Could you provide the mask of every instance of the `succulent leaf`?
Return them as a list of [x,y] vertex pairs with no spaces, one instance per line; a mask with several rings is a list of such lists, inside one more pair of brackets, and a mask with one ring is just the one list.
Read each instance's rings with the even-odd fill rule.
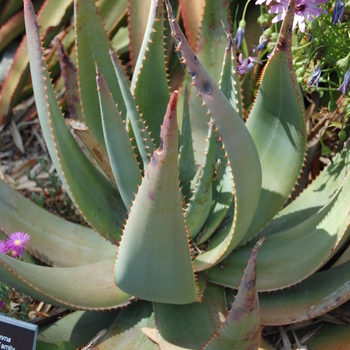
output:
[[124,124],[122,120],[117,107],[109,90],[103,75],[99,71],[97,67],[97,75],[96,79],[100,104],[102,123],[105,141],[110,162],[119,191],[124,203],[125,207],[129,208],[134,197],[137,192],[138,187],[141,183],[141,175],[139,167]]
[[220,287],[212,285],[207,285],[205,289],[205,295],[201,303],[193,303],[189,305],[175,305],[154,303],[153,305],[155,312],[156,323],[159,331],[160,348],[168,350],[183,349],[200,349],[208,340],[218,326],[223,322],[226,311],[225,307],[224,290]]
[[213,118],[219,134],[222,138],[223,142],[232,170],[235,186],[235,217],[231,232],[225,236],[215,236],[209,246],[206,252],[196,257],[195,261],[196,269],[201,270],[217,263],[228,255],[242,239],[253,218],[260,197],[261,183],[261,171],[259,158],[254,144],[241,118],[234,109],[209,75],[205,70],[191,49],[171,10],[169,1],[166,1],[173,34],[176,42],[199,93],[210,114]]
[[94,0],[75,0],[74,6],[76,26],[76,46],[78,62],[77,66],[78,72],[78,78],[84,121],[90,130],[102,146],[105,148],[103,135],[98,96],[96,89],[92,89],[91,86],[96,86],[95,63],[97,64],[105,78],[115,101],[118,105],[119,110],[122,114],[122,119],[125,119],[126,113],[126,109],[125,105],[111,60],[108,52],[111,46],[100,18],[97,12]]
[[[27,249],[37,258],[49,265],[57,267],[72,267],[85,265],[98,262],[108,256],[115,253],[116,247],[111,244],[100,236],[95,234],[93,230],[89,228],[63,220],[36,205],[25,198],[0,179],[0,220],[2,230],[9,234],[14,231],[26,231],[31,237],[27,245]],[[40,218],[40,225],[38,225],[38,218]]]
[[186,223],[191,239],[195,238],[203,226],[206,220],[211,207],[212,199],[212,182],[214,170],[216,132],[213,130],[214,126],[212,119],[209,124],[209,129],[207,141],[207,147],[205,153],[205,163],[201,166],[199,168],[190,186],[190,192],[188,195],[190,199],[185,210]]
[[85,156],[74,139],[65,122],[50,81],[50,77],[44,64],[37,23],[30,0],[25,0],[25,19],[28,42],[31,71],[38,112],[42,128],[52,160],[63,184],[64,184],[67,192],[91,225],[103,235],[115,243],[119,240],[125,208],[118,192],[112,183],[101,174]]
[[143,332],[144,328],[155,328],[155,320],[151,302],[141,301],[135,305],[131,305],[119,311],[117,316],[112,324],[110,325],[108,333],[108,339],[97,345],[99,350],[118,350],[142,348],[142,350],[152,350],[159,349],[159,346],[149,339]]
[[246,124],[257,148],[262,166],[262,190],[258,207],[253,221],[243,240],[248,241],[260,231],[275,215],[286,202],[298,179],[303,165],[306,149],[306,130],[304,116],[305,112],[303,102],[300,98],[299,86],[294,76],[291,52],[291,41],[295,2],[291,2],[286,16],[283,22],[276,48],[264,69],[261,79],[261,83],[252,109]]
[[[226,36],[221,25],[222,20],[227,28],[231,28],[228,7],[228,2],[225,0],[205,0],[204,12],[200,12],[199,16],[203,13],[202,21],[198,37],[198,42],[195,47],[191,46],[199,60],[208,73],[212,78],[216,85],[219,80],[222,67],[218,62],[223,62],[224,53],[227,42]],[[191,123],[193,130],[194,147],[196,159],[198,163],[203,163],[201,156],[205,147],[205,140],[207,133],[207,124],[211,118],[206,113],[206,109],[201,106],[201,100],[196,98],[197,90],[192,86],[189,95],[189,100]]]
[[[40,328],[38,336],[38,344],[40,341],[48,343],[57,344],[57,345],[63,341],[72,343],[77,347],[88,344],[92,338],[94,336],[103,329],[107,329],[113,322],[116,317],[119,310],[109,310],[109,312],[76,311],[60,319],[53,323],[49,323],[41,327]],[[47,350],[48,348],[44,346],[43,350]]]
[[143,0],[143,6],[140,6],[139,0],[128,0],[128,25],[130,40],[129,48],[131,64],[134,71],[136,64],[142,44],[144,36],[146,31],[148,19],[149,11],[145,11],[144,9],[150,9],[151,4],[155,2],[152,0]]
[[219,349],[226,350],[235,349],[243,350],[258,349],[260,341],[260,311],[258,294],[258,290],[256,285],[257,277],[257,254],[265,238],[261,238],[254,247],[243,276],[241,284],[231,309],[224,323],[219,328],[213,337],[203,349]]
[[81,110],[79,94],[78,85],[77,69],[68,54],[59,38],[57,38],[57,51],[59,59],[62,75],[66,92],[66,95],[70,118],[76,120],[83,121],[83,115]]
[[311,184],[292,202],[282,209],[270,224],[263,231],[265,235],[281,231],[292,227],[305,220],[319,211],[330,199],[339,188],[341,185],[349,169],[350,158],[349,143],[347,143],[342,151],[333,158],[333,162],[329,164]]
[[0,254],[0,267],[1,279],[15,288],[37,299],[62,307],[74,309],[105,309],[118,307],[128,304],[130,296],[116,287],[111,279],[111,267],[113,262],[114,254],[111,254],[109,258],[95,263],[83,266],[66,268],[54,268],[34,265],[23,262],[3,254]]
[[[229,43],[226,48],[224,58],[220,81],[219,82],[219,87],[238,114],[243,118],[243,103],[241,93],[241,87],[237,71],[237,63],[235,50],[232,41],[232,35],[231,37],[228,31],[226,34],[229,39]],[[224,29],[227,30],[227,28]]]
[[262,325],[281,325],[305,321],[319,316],[334,309],[346,301],[350,299],[350,261],[334,268],[318,272],[300,283],[288,289],[274,293],[260,293],[261,318]]
[[187,195],[190,187],[191,181],[194,177],[196,173],[196,169],[192,137],[192,133],[190,121],[188,99],[188,93],[187,86],[185,86],[182,124],[180,137],[179,144],[180,144],[179,151],[179,170],[180,184],[182,193],[188,203],[189,198]]
[[[266,241],[260,252],[258,267],[259,278],[257,283],[259,291],[270,291],[287,287],[308,277],[324,264],[339,243],[341,239],[346,239],[350,233],[348,229],[349,222],[347,213],[350,209],[349,193],[350,189],[350,173],[348,173],[342,184],[330,201],[315,214],[311,216],[306,220],[286,230],[266,236]],[[234,288],[239,282],[237,274],[244,265],[253,243],[249,242],[231,254],[220,268],[215,267],[209,271],[208,277],[210,281]]]
[[[2,126],[7,119],[12,108],[20,99],[21,92],[30,74],[29,69],[29,62],[27,41],[26,37],[24,37],[14,58],[14,62],[11,67],[10,71],[5,80],[1,90],[0,107],[0,126]],[[67,22],[70,19],[65,17],[67,10],[72,3],[72,0],[52,1],[46,1],[39,11],[38,16],[41,25],[39,30],[42,35],[47,35],[49,31],[52,39],[58,32],[60,25],[64,18]]]
[[189,246],[182,209],[178,176],[178,135],[176,115],[176,106],[178,93],[176,90],[171,97],[161,130],[161,146],[155,151],[147,168],[140,187],[132,206],[123,234],[114,269],[114,280],[117,286],[128,293],[150,301],[178,304],[185,304],[195,302],[197,298],[196,286]]
[[[135,68],[131,84],[131,91],[134,96],[136,104],[143,119],[148,127],[148,131],[154,139],[154,144],[158,147],[160,143],[160,126],[162,122],[164,114],[166,110],[169,98],[169,92],[167,75],[165,63],[164,46],[164,33],[163,5],[162,1],[152,0],[146,31]],[[157,101],[156,105],[153,101]]]
[[198,42],[198,38],[200,31],[202,25],[204,12],[206,1],[204,0],[192,0],[194,1],[179,0],[181,13],[187,38],[192,48],[196,51],[197,46]]
[[111,58],[117,77],[126,106],[129,120],[131,125],[132,131],[136,141],[137,147],[142,159],[144,170],[154,150],[154,144],[148,131],[143,121],[141,120],[140,115],[135,104],[134,98],[131,93],[129,86],[122,68],[118,60],[112,51],[110,51]]

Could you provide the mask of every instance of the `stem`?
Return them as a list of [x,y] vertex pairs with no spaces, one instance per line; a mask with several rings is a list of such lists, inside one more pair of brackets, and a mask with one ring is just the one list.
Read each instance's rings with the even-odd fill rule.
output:
[[242,17],[243,20],[245,20],[245,16],[248,5],[251,0],[247,0],[246,4],[245,5]]

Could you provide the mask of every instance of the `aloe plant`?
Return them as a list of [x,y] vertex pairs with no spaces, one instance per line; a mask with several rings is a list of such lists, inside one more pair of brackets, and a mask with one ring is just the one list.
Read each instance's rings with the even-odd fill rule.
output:
[[[30,234],[28,253],[50,266],[39,266],[29,259],[21,261],[0,254],[1,279],[35,298],[72,309],[97,310],[126,308],[101,314],[76,312],[43,331],[39,339],[50,344],[69,340],[79,346],[86,345],[93,334],[106,327],[98,349],[124,349],[128,347],[176,349],[257,349],[260,341],[260,325],[283,325],[316,317],[350,299],[348,262],[333,269],[317,272],[348,239],[349,186],[350,182],[348,171],[349,149],[348,145],[299,197],[283,208],[301,175],[306,151],[305,113],[302,96],[294,74],[290,49],[295,0],[291,0],[276,46],[262,73],[258,93],[245,125],[243,117],[235,50],[231,35],[227,3],[208,0],[203,8],[203,19],[196,53],[192,50],[174,16],[169,1],[165,1],[172,37],[182,63],[192,79],[191,87],[187,87],[185,78],[183,92],[169,92],[166,62],[164,58],[164,13],[162,1],[151,0],[148,20],[131,82],[111,47],[93,0],[75,0],[75,47],[77,59],[77,71],[62,48],[59,50],[66,83],[71,120],[64,119],[53,89],[42,51],[38,25],[30,0],[24,0],[25,20],[33,87],[42,130],[53,162],[69,196],[91,227],[79,226],[49,214],[0,182],[0,224],[5,233],[24,231]],[[213,50],[211,33],[219,28],[226,46],[218,63],[222,41]],[[204,143],[204,159],[195,155],[192,144],[194,139],[197,148]],[[232,306],[228,302],[240,284],[239,291]],[[215,81],[222,70],[219,85]],[[189,15],[184,5],[180,11]],[[226,32],[221,27],[220,18],[223,22]]]

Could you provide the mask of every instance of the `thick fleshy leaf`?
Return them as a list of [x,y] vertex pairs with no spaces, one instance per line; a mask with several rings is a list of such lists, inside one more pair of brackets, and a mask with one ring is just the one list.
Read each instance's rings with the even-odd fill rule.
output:
[[207,141],[207,147],[205,153],[205,163],[199,167],[195,177],[192,182],[190,188],[191,193],[187,194],[190,198],[189,202],[185,210],[186,223],[191,239],[195,238],[203,226],[206,220],[211,207],[212,199],[212,181],[214,172],[215,150],[216,132],[213,130],[214,126],[212,119],[209,125],[209,129]]
[[100,18],[97,12],[94,0],[75,0],[75,22],[78,77],[84,120],[87,125],[102,146],[104,146],[104,142],[98,96],[96,89],[91,87],[96,87],[95,62],[100,69],[106,80],[114,99],[118,105],[119,110],[122,114],[122,118],[125,119],[126,113],[126,109],[119,86],[109,54],[109,50],[111,46]]
[[339,188],[341,185],[349,169],[350,159],[350,152],[349,141],[344,147],[343,151],[338,154],[333,158],[333,162],[328,165],[321,173],[296,199],[287,206],[281,210],[271,223],[262,231],[265,236],[269,234],[279,232],[294,226],[307,219],[319,211],[330,199]]
[[[58,345],[62,341],[73,343],[76,347],[81,347],[87,345],[94,336],[104,329],[108,329],[118,314],[119,310],[112,310],[103,312],[79,311],[75,311],[75,312],[65,316],[55,322],[41,325],[39,329],[38,341],[41,341]],[[42,349],[46,350],[47,348]]]
[[256,287],[257,273],[256,269],[257,261],[257,254],[265,238],[261,238],[254,248],[248,263],[247,267],[244,272],[240,286],[231,309],[225,321],[215,333],[213,337],[204,349],[209,349],[231,350],[231,349],[244,350],[257,349],[260,342],[260,311],[257,285]]
[[78,83],[77,70],[67,52],[59,39],[57,39],[57,51],[58,55],[65,88],[66,92],[66,95],[70,118],[83,122],[83,115],[81,110],[79,94],[78,87]]
[[241,118],[236,112],[213,80],[205,70],[191,49],[172,12],[169,1],[166,1],[173,34],[177,45],[182,54],[185,63],[191,75],[201,97],[208,110],[208,114],[212,115],[219,134],[222,138],[223,143],[232,169],[235,187],[235,215],[234,222],[228,235],[222,236],[215,236],[203,254],[199,255],[195,258],[195,265],[197,270],[203,270],[217,263],[228,255],[241,240],[250,224],[253,217],[259,200],[261,187],[261,172],[260,163],[257,151],[253,142]]
[[219,86],[221,90],[229,101],[238,114],[243,118],[243,104],[241,91],[241,87],[238,75],[237,68],[236,52],[232,41],[232,37],[227,28],[225,28],[226,34],[230,41],[228,45],[225,50],[222,72],[221,73],[221,78],[219,82]]
[[14,0],[10,1],[7,1],[7,2],[2,9],[2,11],[0,15],[0,23],[4,23],[10,19],[16,12],[20,11],[23,5],[23,4],[22,0]]
[[10,44],[17,37],[24,32],[24,22],[23,17],[24,15],[23,10],[18,12],[13,16],[5,23],[1,22],[2,24],[0,27],[0,52],[2,52],[6,46]]
[[153,153],[154,149],[154,144],[148,131],[145,126],[144,121],[141,120],[139,112],[135,104],[134,97],[132,96],[128,82],[122,67],[118,60],[112,51],[110,51],[111,58],[117,77],[123,97],[127,110],[129,121],[131,125],[133,134],[135,138],[137,146],[138,151],[142,159],[144,168],[146,168],[147,164]]
[[300,322],[314,318],[329,312],[350,299],[350,261],[334,268],[318,272],[299,284],[288,289],[274,293],[260,293],[261,318],[262,325],[282,325]]
[[160,144],[160,128],[169,98],[169,92],[165,62],[164,49],[164,33],[163,5],[162,1],[152,0],[147,26],[135,68],[130,89],[134,96],[136,104],[143,119],[148,127],[148,131],[153,139],[157,148]]
[[[338,245],[341,239],[345,240],[350,234],[350,230],[347,230],[349,223],[348,213],[350,209],[350,173],[348,173],[341,186],[325,206],[306,220],[292,227],[280,232],[268,235],[259,255],[258,270],[258,290],[263,291],[269,291],[283,288],[301,281],[317,271],[329,257]],[[210,270],[208,277],[210,281],[235,288],[239,281],[239,272],[244,267],[246,259],[249,255],[253,242],[249,243],[235,251],[226,259],[221,268],[215,267]]]
[[313,350],[345,350],[349,349],[350,339],[350,328],[349,324],[345,325],[325,324],[321,329],[307,344],[308,349]]
[[[29,72],[28,61],[29,61],[28,52],[27,39],[23,38],[19,48],[16,53],[13,64],[1,89],[0,108],[0,126],[2,126],[14,105],[19,102],[21,92],[29,76]],[[44,36],[44,40],[48,34],[52,37],[57,34],[60,28],[60,23],[64,20],[66,21],[70,18],[66,18],[67,10],[72,3],[72,0],[50,1],[47,0],[41,8],[38,14],[38,19],[40,23],[40,33]]]
[[[228,2],[225,0],[206,0],[203,15],[200,13],[195,16],[202,16],[200,31],[197,37],[198,42],[192,48],[201,63],[215,83],[215,86],[219,81],[225,49],[227,42],[226,36],[222,27],[221,20],[227,28],[231,28],[228,7]],[[189,95],[190,100],[189,102],[191,123],[193,130],[194,149],[197,163],[203,163],[202,156],[205,145],[205,140],[207,133],[207,127],[206,123],[211,119],[206,113],[207,111],[205,107],[201,106],[202,101],[196,97],[197,92],[195,87],[191,87]]]
[[114,177],[125,206],[129,208],[141,182],[141,173],[130,141],[123,121],[114,100],[108,88],[106,81],[101,73],[98,70],[96,79],[100,104],[103,131],[108,154]]
[[194,177],[196,173],[196,169],[195,160],[192,141],[192,134],[190,121],[188,101],[188,93],[187,86],[185,86],[182,124],[180,137],[179,144],[179,170],[180,184],[183,196],[186,196],[187,203],[190,197],[191,196],[187,196],[190,187],[191,181]]
[[154,314],[151,303],[144,301],[140,301],[119,311],[118,314],[113,323],[109,328],[104,340],[98,346],[98,350],[120,350],[131,349],[154,350],[159,349],[158,345],[151,341],[143,332],[145,328],[155,328],[155,323]]
[[230,216],[233,217],[233,212],[228,214],[233,198],[232,188],[234,187],[230,164],[227,158],[227,156],[222,144],[221,137],[217,135],[215,155],[216,161],[214,167],[213,186],[212,204],[204,227],[196,239],[196,244],[199,245],[205,243],[222,223],[229,224],[227,220]]
[[295,4],[295,0],[290,1],[287,13],[282,25],[278,41],[275,49],[264,69],[261,79],[261,83],[246,125],[253,139],[259,154],[262,168],[262,190],[258,207],[253,221],[243,240],[248,241],[262,229],[272,219],[285,203],[297,182],[303,165],[306,149],[306,138],[305,113],[299,85],[294,75],[291,51],[291,41]]
[[68,268],[54,268],[34,265],[26,263],[2,254],[0,256],[0,272],[2,281],[9,284],[18,290],[37,299],[62,307],[76,309],[105,309],[118,307],[128,304],[129,296],[116,287],[113,282],[111,277],[114,254],[110,255],[109,259],[101,260],[96,263],[84,266]]
[[25,82],[28,78],[30,74],[28,63],[28,53],[27,40],[25,36],[21,42],[17,50],[10,70],[7,75],[5,80],[2,86],[0,98],[0,127],[2,127],[7,119],[11,109],[19,100],[20,91],[25,86]]
[[191,46],[196,51],[197,44],[201,26],[202,25],[203,17],[206,1],[204,0],[194,0],[190,1],[184,0],[179,0],[182,19],[184,24],[186,35]]
[[148,17],[149,12],[144,9],[150,9],[151,4],[154,0],[144,0],[141,7],[139,0],[128,0],[128,25],[130,40],[129,50],[130,54],[130,59],[133,70],[137,61],[142,44],[147,25]]
[[85,265],[98,262],[108,256],[113,255],[117,247],[112,245],[93,230],[84,226],[71,223],[52,214],[33,203],[14,190],[0,179],[0,220],[2,229],[8,234],[15,232],[27,232],[30,236],[30,240],[26,246],[27,250],[37,258],[49,265],[57,267],[72,267]]
[[39,118],[50,155],[60,178],[72,200],[92,226],[101,234],[108,238],[114,243],[118,241],[126,211],[119,194],[117,190],[111,182],[95,168],[93,164],[87,159],[74,139],[65,122],[50,81],[50,78],[43,59],[38,28],[30,0],[25,0],[25,19],[28,42],[31,72],[33,79],[33,86]]
[[166,350],[195,349],[201,349],[220,324],[224,321],[226,312],[225,303],[224,290],[220,287],[212,285],[206,285],[204,297],[201,303],[194,303],[187,305],[175,305],[154,303],[155,316],[158,330],[161,348]]
[[100,14],[103,19],[104,26],[106,30],[109,37],[111,38],[116,32],[120,28],[121,24],[125,19],[127,12],[128,0],[99,0],[96,4]]
[[128,218],[118,252],[114,270],[114,279],[117,286],[126,292],[140,298],[152,301],[176,304],[188,304],[197,300],[197,294],[192,262],[182,209],[178,176],[178,134],[176,116],[177,90],[171,97],[161,130],[161,146],[155,151],[146,171]]

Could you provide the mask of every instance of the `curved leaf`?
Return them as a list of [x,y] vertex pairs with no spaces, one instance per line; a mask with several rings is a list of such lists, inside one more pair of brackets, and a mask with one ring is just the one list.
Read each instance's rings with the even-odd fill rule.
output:
[[242,239],[253,218],[259,199],[261,187],[261,172],[260,163],[257,151],[253,142],[241,118],[236,112],[223,94],[218,88],[213,80],[205,70],[191,49],[172,12],[169,1],[166,1],[173,34],[176,42],[199,93],[210,114],[213,118],[219,134],[222,138],[223,143],[232,169],[235,187],[235,214],[234,222],[228,235],[222,236],[215,235],[210,243],[205,252],[195,258],[195,262],[196,270],[203,270],[217,263],[228,255]]
[[125,206],[129,208],[132,200],[137,192],[138,187],[141,183],[141,173],[130,141],[119,111],[108,88],[107,84],[102,74],[98,70],[96,79],[100,104],[102,123],[105,141],[110,162],[117,185]]
[[260,293],[261,321],[262,325],[282,325],[305,321],[319,316],[334,309],[346,301],[350,299],[350,261],[344,264],[334,268],[316,273],[306,280],[288,289],[274,293]]
[[75,0],[75,4],[74,8],[75,16],[76,43],[77,59],[78,77],[81,101],[85,122],[100,144],[104,147],[104,142],[97,90],[91,87],[96,86],[95,63],[97,64],[105,78],[115,101],[118,103],[118,107],[122,114],[122,119],[125,119],[126,113],[126,108],[109,54],[109,49],[111,49],[111,45],[107,36],[101,20],[97,12],[94,0]]
[[225,321],[215,333],[213,337],[210,341],[203,349],[215,349],[226,350],[235,349],[244,350],[257,349],[260,342],[260,311],[258,293],[256,284],[257,274],[256,268],[257,262],[257,254],[264,240],[262,237],[254,247],[243,276],[237,295],[230,311]]
[[224,290],[220,287],[212,285],[206,285],[204,297],[201,303],[194,303],[187,305],[175,305],[154,303],[155,317],[159,335],[160,347],[165,350],[196,349],[200,349],[208,340],[210,336],[214,333],[216,328],[224,321],[226,312],[225,303]]
[[183,214],[179,187],[177,154],[178,148],[178,134],[176,116],[177,90],[171,97],[161,131],[161,146],[155,151],[146,171],[140,187],[132,206],[119,248],[114,271],[114,279],[117,286],[132,295],[151,301],[176,304],[187,304],[197,301],[197,294],[190,249]]
[[291,41],[295,4],[295,0],[292,0],[289,5],[287,13],[282,25],[278,41],[275,49],[264,69],[256,98],[248,119],[246,125],[253,139],[259,154],[262,168],[262,190],[257,210],[254,219],[243,240],[248,241],[254,236],[269,222],[284,205],[297,182],[303,165],[306,149],[306,138],[305,113],[299,85],[296,80],[293,68],[291,49]]
[[[349,223],[348,213],[350,209],[350,173],[348,173],[341,187],[333,197],[324,207],[311,217],[297,225],[283,231],[266,236],[266,240],[259,254],[258,271],[258,290],[263,291],[269,291],[290,286],[306,278],[319,269],[329,257],[342,239],[345,239],[350,234],[350,230],[347,230]],[[216,267],[210,269],[208,277],[210,281],[235,288],[239,281],[239,272],[244,266],[253,243],[249,242],[244,246],[233,252],[223,263],[220,268]]]
[[25,20],[27,32],[31,72],[33,79],[33,86],[39,118],[51,157],[62,182],[73,201],[84,216],[95,229],[114,243],[118,241],[126,211],[118,192],[111,182],[103,176],[85,156],[74,139],[65,122],[50,81],[50,78],[43,59],[39,33],[32,5],[29,0],[25,0]]
[[100,261],[96,263],[84,266],[68,268],[55,268],[33,265],[15,259],[6,255],[0,254],[0,271],[2,281],[9,284],[18,290],[37,299],[62,307],[76,309],[105,309],[118,307],[128,304],[129,296],[116,287],[113,282],[111,277],[113,260],[114,256],[112,254],[108,259]]
[[164,51],[164,32],[163,5],[162,1],[152,0],[147,26],[142,44],[135,68],[130,89],[134,96],[135,102],[142,117],[148,127],[148,131],[154,141],[155,146],[158,147],[160,143],[160,126],[162,122],[164,114],[166,110],[169,98],[169,92],[165,62]]
[[26,246],[27,250],[37,258],[49,265],[59,267],[70,267],[79,266],[96,263],[115,252],[116,248],[93,230],[89,228],[69,222],[54,215],[34,204],[0,180],[0,220],[2,229],[9,234],[13,232],[27,232],[30,236],[30,240]]
[[185,211],[186,222],[190,237],[194,239],[204,224],[206,220],[211,207],[212,197],[212,182],[214,170],[215,150],[216,133],[213,129],[213,120],[209,124],[209,131],[207,141],[207,147],[205,153],[205,163],[198,170],[196,175],[191,184],[190,191],[193,192]]

